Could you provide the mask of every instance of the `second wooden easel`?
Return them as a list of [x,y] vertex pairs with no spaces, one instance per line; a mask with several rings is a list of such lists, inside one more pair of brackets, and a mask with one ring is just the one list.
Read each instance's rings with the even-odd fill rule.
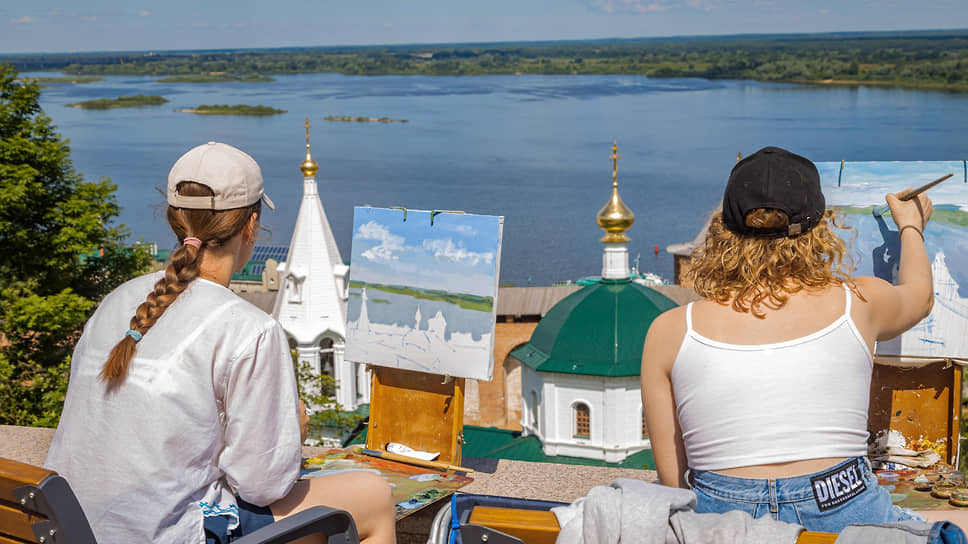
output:
[[461,461],[465,379],[384,367],[371,367],[372,373],[369,426],[367,431],[366,448],[372,450],[384,452],[387,443],[392,442],[403,444],[415,450],[441,453],[438,462],[459,467]]

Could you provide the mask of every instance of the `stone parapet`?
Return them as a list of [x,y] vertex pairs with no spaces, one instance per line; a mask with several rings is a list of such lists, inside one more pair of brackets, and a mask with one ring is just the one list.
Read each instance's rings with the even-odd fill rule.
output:
[[[607,484],[617,478],[634,478],[653,482],[658,478],[654,471],[573,465],[565,465],[505,460],[464,458],[461,465],[476,470],[472,475],[474,482],[463,488],[463,492],[570,502],[584,495],[594,486]],[[43,465],[54,429],[11,426],[0,425],[0,456],[35,465]],[[427,541],[430,525],[439,505],[432,505],[398,522],[398,543],[403,544],[423,544]],[[309,457],[321,452],[327,448],[304,447],[304,456]]]

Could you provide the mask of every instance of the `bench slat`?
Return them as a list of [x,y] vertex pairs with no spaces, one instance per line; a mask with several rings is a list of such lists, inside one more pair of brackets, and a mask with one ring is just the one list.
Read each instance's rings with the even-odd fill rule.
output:
[[37,466],[22,463],[4,458],[0,458],[0,500],[15,503],[17,502],[13,494],[13,490],[24,485],[30,484],[37,485],[42,482],[48,477],[57,473]]
[[795,544],[833,544],[836,540],[839,534],[835,533],[818,532],[804,531],[799,536]]
[[29,541],[33,541],[34,535],[31,529],[31,525],[46,518],[31,515],[19,510],[0,503],[0,535],[6,536]]
[[547,510],[530,510],[511,508],[476,506],[472,511],[468,523],[489,527],[515,537],[519,538],[527,544],[554,544],[560,529],[555,515]]
[[18,539],[14,539],[0,535],[0,544],[36,544],[36,540],[32,540],[26,541]]

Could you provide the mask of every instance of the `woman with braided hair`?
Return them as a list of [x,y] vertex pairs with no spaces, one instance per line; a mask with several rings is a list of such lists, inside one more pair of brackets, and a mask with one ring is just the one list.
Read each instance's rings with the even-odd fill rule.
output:
[[298,482],[306,412],[298,398],[287,338],[278,322],[227,289],[231,276],[247,263],[254,247],[262,205],[274,207],[264,192],[260,168],[250,156],[226,144],[211,142],[190,150],[175,163],[168,177],[167,220],[180,243],[165,270],[130,280],[107,296],[86,325],[73,354],[70,380],[63,413],[48,454],[47,465],[70,481],[100,542],[225,543],[317,503],[350,511],[364,542],[387,543],[394,542],[394,506],[388,485],[381,477],[365,472],[346,473]]

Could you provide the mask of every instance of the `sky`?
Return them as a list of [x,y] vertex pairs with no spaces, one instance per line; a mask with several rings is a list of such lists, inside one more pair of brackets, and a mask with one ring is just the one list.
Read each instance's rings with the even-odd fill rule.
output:
[[526,41],[708,35],[968,28],[968,0],[443,0],[275,0],[270,2],[247,0],[170,0],[149,2],[129,0],[82,0],[53,2],[48,0],[1,0],[0,5],[0,53],[221,49],[313,46]]

